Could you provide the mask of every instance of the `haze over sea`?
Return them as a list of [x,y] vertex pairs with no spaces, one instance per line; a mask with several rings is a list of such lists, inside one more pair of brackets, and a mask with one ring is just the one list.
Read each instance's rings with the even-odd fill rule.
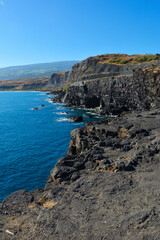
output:
[[[20,189],[32,190],[36,188],[43,188],[46,182],[50,172],[60,157],[64,156],[68,148],[70,137],[70,131],[84,125],[84,123],[73,123],[66,120],[67,115],[60,114],[61,112],[70,111],[59,104],[54,104],[48,101],[48,97],[45,93],[37,92],[0,92],[0,202],[8,195]],[[40,105],[46,105],[35,112],[32,108],[42,106]],[[79,114],[78,110],[68,112],[74,114]]]

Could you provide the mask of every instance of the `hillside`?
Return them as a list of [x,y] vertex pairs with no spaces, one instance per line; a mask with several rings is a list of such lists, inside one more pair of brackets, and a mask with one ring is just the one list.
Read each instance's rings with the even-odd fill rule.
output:
[[134,70],[137,69],[144,67],[150,67],[153,69],[160,65],[160,56],[159,54],[153,55],[141,55],[137,54],[133,55],[121,54],[105,54],[101,55],[90,57],[86,59],[81,62],[74,65],[71,71],[59,74],[53,73],[49,80],[49,85],[54,89],[58,87],[62,87],[67,84],[69,85],[74,82],[87,81],[95,81],[99,79],[106,79],[106,77],[108,77],[117,75],[132,75]]
[[20,66],[7,67],[5,68],[0,68],[0,81],[3,80],[19,80],[31,78],[44,77],[50,77],[53,72],[61,72],[66,71],[71,69],[73,65],[80,61],[61,61],[59,62],[45,63],[35,64]]
[[0,81],[0,91],[15,91],[19,90],[30,91],[28,90],[38,91],[49,90],[48,83],[49,77],[38,77],[40,78],[35,78],[19,80],[12,80],[6,81],[8,80],[3,81]]

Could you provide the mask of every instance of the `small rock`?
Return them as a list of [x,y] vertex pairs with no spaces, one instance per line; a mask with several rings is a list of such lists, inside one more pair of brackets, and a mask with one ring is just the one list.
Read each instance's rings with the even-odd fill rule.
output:
[[81,116],[70,116],[66,118],[73,122],[82,122],[83,121],[83,117]]

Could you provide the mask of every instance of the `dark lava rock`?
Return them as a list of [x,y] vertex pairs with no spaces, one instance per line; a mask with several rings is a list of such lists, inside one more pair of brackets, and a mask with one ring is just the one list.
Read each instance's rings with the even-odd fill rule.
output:
[[66,118],[73,122],[82,122],[83,121],[83,117],[81,116],[70,116]]
[[107,122],[95,123],[89,123],[85,126],[72,131],[70,144],[66,156],[60,159],[55,166],[48,178],[48,182],[43,190],[35,190],[30,193],[23,190],[15,193],[7,197],[0,205],[0,239],[5,240],[23,240],[32,239],[37,240],[42,239],[53,240],[96,240],[100,239],[107,240],[147,240],[160,239],[160,216],[159,212],[160,198],[159,190],[160,174],[160,110],[156,109],[152,111],[141,112],[141,117],[137,118],[137,112],[133,112],[120,118],[111,119]]
[[31,193],[26,191],[27,190],[21,190],[16,192],[15,192],[4,199],[2,203],[2,209],[5,214],[16,214],[21,212],[22,211],[24,212],[29,203],[31,203],[33,201],[33,197]]
[[[97,59],[97,57],[93,57],[85,60],[73,66],[72,70],[69,75],[66,73],[67,76],[71,77],[70,80],[72,83],[67,90],[56,95],[54,101],[59,102],[66,103],[68,106],[73,107],[92,108],[97,109],[101,115],[109,115],[111,114],[119,116],[125,112],[131,111],[136,109],[143,110],[149,110],[155,107],[159,106],[160,100],[160,61],[156,61],[156,68],[154,68],[150,62],[134,65],[126,65],[128,64],[121,65],[105,63],[100,63]],[[54,82],[57,78],[54,74]],[[140,117],[140,114],[137,116]]]
[[94,116],[89,114],[85,116],[87,117],[85,118],[94,118]]
[[[52,91],[56,96],[50,99],[54,102],[66,103],[70,107],[95,108],[98,113],[107,115],[114,114],[121,117],[107,119],[97,123],[86,123],[84,127],[72,131],[70,144],[66,156],[60,159],[51,172],[44,190],[35,190],[30,193],[24,190],[19,191],[8,196],[0,205],[0,240],[41,240],[100,240],[160,240],[160,195],[159,191],[160,171],[160,60],[156,60],[156,67],[152,66],[150,62],[134,65],[125,64],[121,65],[106,63],[108,55],[103,56],[91,57],[73,66],[72,70],[65,73],[53,73],[48,84],[53,87],[72,82],[66,91]],[[69,116],[70,121],[80,122],[84,119],[80,116]],[[118,57],[118,55],[109,56]],[[130,114],[125,113],[130,111]]]

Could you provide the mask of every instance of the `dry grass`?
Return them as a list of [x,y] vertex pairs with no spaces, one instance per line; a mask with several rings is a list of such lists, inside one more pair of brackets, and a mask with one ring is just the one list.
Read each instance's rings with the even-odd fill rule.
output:
[[34,78],[18,80],[0,81],[0,89],[3,90],[34,90],[42,89],[42,88],[47,86],[48,84],[48,82],[49,78],[47,77],[43,77],[39,78]]
[[36,203],[32,202],[34,203],[29,204],[28,207],[30,209],[32,209],[36,207],[37,206]]
[[92,129],[88,129],[89,133],[90,132],[94,131]]
[[121,128],[118,133],[118,137],[121,138],[125,138],[129,137],[128,130],[127,129]]
[[114,172],[116,172],[114,171],[118,168],[117,167],[116,165],[113,165],[109,167],[108,166],[107,171]]
[[43,204],[43,207],[46,208],[52,208],[52,207],[57,205],[59,203],[52,201],[48,202],[47,202]]

